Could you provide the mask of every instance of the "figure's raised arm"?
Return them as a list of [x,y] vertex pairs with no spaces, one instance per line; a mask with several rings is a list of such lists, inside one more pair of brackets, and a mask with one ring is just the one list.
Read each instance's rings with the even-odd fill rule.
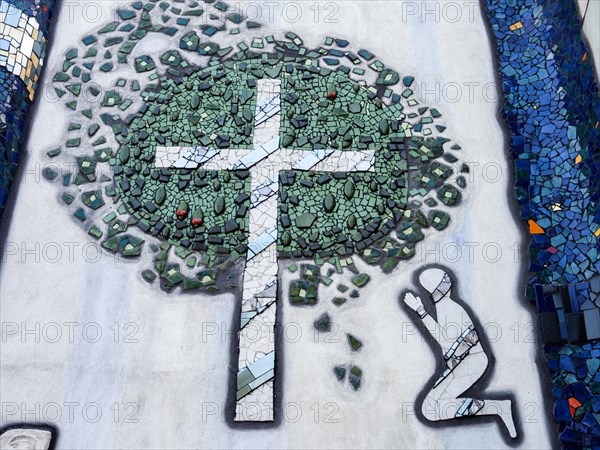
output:
[[438,338],[440,335],[440,327],[438,323],[428,314],[423,305],[420,297],[416,296],[412,292],[407,292],[404,298],[404,302],[413,310],[417,313],[424,324],[434,339],[438,340]]

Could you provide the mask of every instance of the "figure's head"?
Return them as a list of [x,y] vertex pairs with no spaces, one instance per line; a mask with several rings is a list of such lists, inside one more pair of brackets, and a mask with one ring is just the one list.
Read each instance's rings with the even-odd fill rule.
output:
[[452,286],[452,280],[448,273],[441,269],[437,268],[431,268],[425,270],[420,274],[419,279],[420,284],[431,294],[434,302],[438,302],[449,293]]

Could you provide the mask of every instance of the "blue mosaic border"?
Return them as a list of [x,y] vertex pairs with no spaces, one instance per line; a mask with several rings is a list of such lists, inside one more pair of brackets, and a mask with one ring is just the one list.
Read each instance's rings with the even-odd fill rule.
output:
[[553,381],[554,417],[559,425],[561,442],[565,448],[597,448],[600,443],[600,276],[598,237],[600,233],[600,210],[598,206],[600,194],[600,101],[594,69],[581,34],[581,27],[575,3],[571,0],[486,0],[487,15],[497,47],[498,64],[505,100],[502,112],[512,137],[511,149],[515,165],[515,188],[522,219],[528,222],[531,235],[529,270],[535,274],[528,285],[527,297],[539,307],[543,338],[547,344],[548,365]]
[[[22,79],[8,70],[6,65],[0,64],[0,221],[4,213],[10,188],[14,179],[19,161],[19,154],[25,138],[25,129],[28,115],[32,102],[30,92]],[[51,25],[51,19],[57,0],[2,0],[1,10],[11,18],[18,17],[22,14],[35,18],[39,26],[38,30],[42,34],[44,41],[48,42],[48,35]],[[37,43],[33,51],[39,59],[43,60],[46,45]],[[7,44],[0,34],[0,49],[6,50]],[[42,64],[34,72],[39,76]]]

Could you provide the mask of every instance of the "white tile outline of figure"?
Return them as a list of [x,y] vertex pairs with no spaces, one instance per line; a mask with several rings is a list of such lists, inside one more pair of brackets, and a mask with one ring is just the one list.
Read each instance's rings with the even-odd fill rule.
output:
[[[451,298],[452,279],[448,273],[439,268],[427,268],[419,276],[419,283],[431,294],[436,315],[436,320],[427,312],[420,298],[409,291],[404,295],[404,303],[417,314],[433,338],[442,349],[445,369],[435,382],[433,388],[426,394],[421,406],[421,412],[428,421],[441,421],[472,416],[498,416],[506,427],[511,438],[516,438],[517,434],[512,413],[512,403],[511,399],[501,400],[484,400],[461,396],[464,392],[473,387],[483,375],[489,362],[471,318],[465,309]],[[457,326],[461,327],[459,333],[456,332]]]
[[243,296],[240,322],[235,421],[257,422],[274,421],[275,331],[278,261],[276,245],[277,237],[279,171],[290,170],[330,172],[355,172],[374,171],[375,150],[364,151],[323,149],[317,150],[294,150],[280,147],[279,134],[281,115],[281,81],[276,79],[259,79],[257,83],[257,93],[252,150],[210,148],[206,147],[156,147],[155,167],[215,170],[249,170],[251,174],[251,204],[249,213],[248,248],[243,279]]
[[52,432],[44,429],[36,429],[32,427],[17,428],[10,428],[0,432],[0,449],[46,450],[49,450],[52,439]]

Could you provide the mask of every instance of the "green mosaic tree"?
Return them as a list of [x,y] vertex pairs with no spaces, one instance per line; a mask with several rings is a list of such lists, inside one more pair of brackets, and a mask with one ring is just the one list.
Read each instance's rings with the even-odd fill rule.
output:
[[[303,305],[317,303],[319,284],[331,285],[333,272],[351,270],[353,288],[340,284],[334,303],[340,307],[371,279],[355,269],[351,257],[358,254],[364,261],[390,273],[401,260],[414,256],[416,243],[423,239],[428,228],[445,229],[450,218],[445,208],[458,202],[465,184],[455,151],[461,150],[446,139],[438,110],[419,105],[413,98],[413,77],[403,77],[386,67],[365,49],[353,54],[345,41],[327,38],[324,47],[309,50],[293,32],[280,39],[270,36],[224,48],[215,41],[207,42],[187,26],[190,17],[204,14],[193,1],[189,9],[170,7],[178,25],[159,25],[156,19],[169,24],[168,5],[160,3],[161,16],[154,3],[135,3],[131,10],[119,10],[119,19],[82,40],[82,45],[67,52],[62,68],[54,75],[55,90],[73,116],[64,145],[48,152],[49,158],[75,158],[79,172],[73,177],[64,173],[62,201],[73,209],[73,215],[106,250],[131,258],[139,256],[148,239],[154,265],[141,273],[149,284],[158,280],[163,291],[240,291],[242,268],[249,252],[248,231],[251,206],[250,173],[243,170],[209,170],[158,164],[156,152],[187,148],[207,152],[252,148],[257,110],[257,85],[265,80],[280,80],[279,144],[301,152],[334,150],[374,152],[373,172],[282,171],[278,180],[277,249],[279,257],[314,260],[314,264],[302,264],[299,278],[290,285],[290,302]],[[238,374],[238,399],[273,378],[274,355],[273,351],[240,367]],[[142,40],[157,33],[171,35],[180,47],[156,54],[137,54],[134,47]],[[271,305],[258,302],[254,310],[243,309],[240,328],[261,315]],[[202,34],[210,36],[244,20],[232,13],[223,27],[201,26]],[[364,373],[357,366],[348,366],[349,380],[356,390]],[[359,338],[349,334],[351,351],[363,348]],[[320,272],[325,261],[335,266],[325,275]],[[135,76],[123,77],[131,67],[137,72]],[[191,64],[200,55],[203,64]],[[46,173],[48,180],[59,175]],[[247,21],[248,29],[258,26]]]

